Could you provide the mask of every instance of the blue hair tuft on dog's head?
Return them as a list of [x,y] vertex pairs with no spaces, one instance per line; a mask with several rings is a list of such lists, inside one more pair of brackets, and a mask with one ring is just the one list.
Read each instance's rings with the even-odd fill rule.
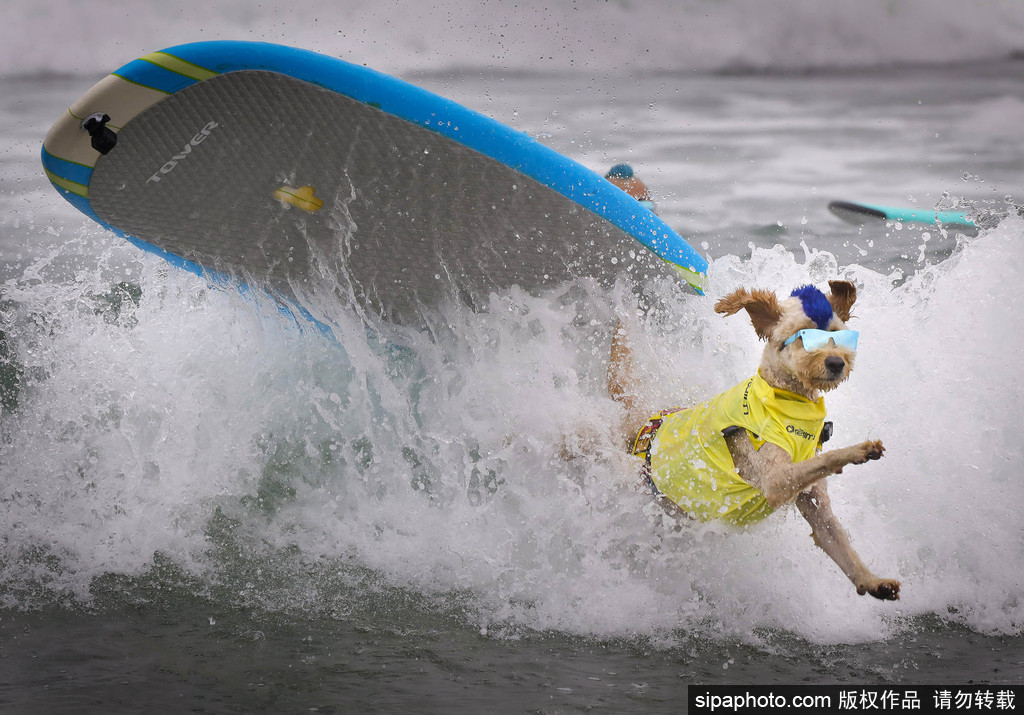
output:
[[818,329],[825,331],[834,314],[832,306],[827,297],[819,290],[811,285],[806,285],[793,291],[790,297],[798,297],[801,301],[804,313],[814,322]]

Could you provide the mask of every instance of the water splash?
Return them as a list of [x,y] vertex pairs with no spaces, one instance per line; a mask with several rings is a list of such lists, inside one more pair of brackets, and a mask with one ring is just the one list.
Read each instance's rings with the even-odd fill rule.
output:
[[695,636],[757,638],[750,634],[781,631],[824,643],[881,639],[927,613],[983,631],[1021,633],[1024,544],[1018,518],[1024,497],[1015,484],[1024,456],[1014,425],[1021,386],[995,335],[1013,335],[1022,313],[1016,287],[1024,222],[1012,216],[903,282],[855,265],[843,268],[824,250],[796,256],[779,247],[714,261],[707,282],[711,297],[745,284],[780,291],[837,277],[853,279],[860,288],[855,324],[863,341],[854,377],[827,400],[839,444],[881,437],[889,449],[883,461],[849,469],[831,481],[835,507],[861,554],[879,574],[903,579],[903,601],[886,605],[861,597],[812,542],[799,515],[787,510],[748,532],[730,535],[715,526],[675,529],[635,486],[635,466],[614,437],[620,413],[603,389],[610,326],[615,315],[633,321],[637,359],[653,404],[689,404],[730,386],[753,371],[762,347],[742,315],[723,319],[706,300],[655,282],[645,287],[659,305],[640,321],[631,291],[580,282],[535,297],[513,290],[494,295],[482,311],[449,304],[423,330],[389,327],[327,303],[310,307],[331,325],[334,338],[298,326],[269,301],[219,288],[133,253],[131,277],[103,267],[120,263],[122,250],[107,242],[99,268],[66,272],[72,246],[38,261],[4,287],[3,316],[7,363],[17,369],[17,404],[0,414],[0,521],[8,525],[0,545],[0,596],[7,607],[30,608],[55,599],[87,604],[119,578],[145,579],[172,568],[183,587],[213,590],[257,609],[317,609],[329,616],[357,612],[360,594],[398,588],[423,607],[467,619],[489,634],[512,637],[523,629],[671,642]]

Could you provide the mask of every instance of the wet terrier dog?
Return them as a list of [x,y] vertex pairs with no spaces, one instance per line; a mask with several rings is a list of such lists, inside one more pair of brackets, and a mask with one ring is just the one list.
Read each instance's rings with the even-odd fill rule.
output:
[[759,338],[767,342],[757,374],[707,402],[691,408],[666,410],[652,416],[639,405],[627,336],[620,323],[613,338],[608,376],[608,393],[626,408],[628,436],[632,453],[644,459],[644,482],[669,511],[703,521],[719,519],[741,526],[759,521],[784,504],[794,502],[811,527],[813,539],[852,581],[859,593],[885,600],[899,599],[900,582],[875,576],[860,559],[830,505],[826,477],[841,473],[845,466],[880,459],[885,449],[879,440],[822,452],[821,446],[831,434],[831,423],[826,423],[822,393],[833,389],[848,378],[854,363],[858,334],[845,326],[857,295],[853,283],[831,280],[829,296],[810,285],[798,289],[781,301],[773,291],[738,289],[716,302],[715,311],[729,316],[745,309]]

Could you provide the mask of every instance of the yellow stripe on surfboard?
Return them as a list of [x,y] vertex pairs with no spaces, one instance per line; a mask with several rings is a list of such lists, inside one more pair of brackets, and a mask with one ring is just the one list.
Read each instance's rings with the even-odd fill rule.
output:
[[677,274],[690,285],[697,290],[703,293],[706,279],[706,275],[673,263],[666,261]]
[[215,72],[162,52],[154,52],[139,58],[173,72],[200,81],[207,80],[220,74]]
[[66,191],[83,197],[88,198],[88,187],[84,185],[66,179],[48,170],[44,170],[47,177],[53,184]]

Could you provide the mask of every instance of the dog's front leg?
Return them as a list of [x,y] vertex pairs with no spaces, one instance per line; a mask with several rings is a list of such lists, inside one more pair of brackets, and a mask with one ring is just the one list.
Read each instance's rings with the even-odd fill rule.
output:
[[870,593],[874,597],[884,600],[899,600],[900,582],[892,579],[882,579],[874,575],[861,560],[853,548],[846,532],[832,511],[826,483],[822,480],[816,483],[797,497],[796,503],[801,513],[811,526],[814,541],[841,569],[856,587],[858,594]]
[[772,487],[775,492],[774,499],[780,503],[786,503],[820,480],[832,475],[840,474],[845,466],[862,464],[870,460],[878,460],[883,456],[885,450],[881,441],[867,441],[862,443],[821,453],[803,462],[793,463],[787,452],[773,445],[768,444],[764,447],[772,447],[779,452],[776,462],[776,468],[772,470]]
[[772,443],[766,443],[755,451],[744,430],[737,430],[726,436],[728,447],[741,477],[761,491],[773,509],[792,501],[802,492],[816,482],[829,476],[841,473],[843,467],[881,458],[884,453],[884,447],[880,441],[871,441],[822,453],[802,462],[794,463],[788,452]]

